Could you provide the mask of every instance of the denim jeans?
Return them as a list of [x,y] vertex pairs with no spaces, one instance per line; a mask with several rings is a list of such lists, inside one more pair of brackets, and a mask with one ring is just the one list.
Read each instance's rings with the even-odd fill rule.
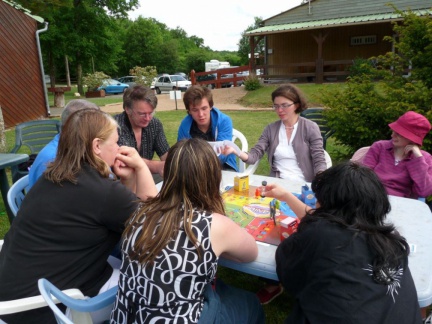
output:
[[216,289],[214,290],[210,284],[206,288],[204,295],[204,305],[198,324],[205,324],[209,323],[218,324],[227,324],[231,323],[235,324],[242,323],[260,324],[265,323],[265,316],[261,305],[255,294],[247,291],[224,284],[220,279],[217,279],[216,284]]

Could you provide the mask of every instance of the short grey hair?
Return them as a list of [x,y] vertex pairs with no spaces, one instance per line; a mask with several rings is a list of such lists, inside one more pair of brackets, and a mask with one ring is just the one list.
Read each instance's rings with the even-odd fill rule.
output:
[[76,111],[87,108],[93,109],[100,110],[99,106],[93,103],[83,99],[74,99],[70,101],[69,101],[67,105],[65,106],[61,116],[61,124],[64,125],[71,114],[75,112]]

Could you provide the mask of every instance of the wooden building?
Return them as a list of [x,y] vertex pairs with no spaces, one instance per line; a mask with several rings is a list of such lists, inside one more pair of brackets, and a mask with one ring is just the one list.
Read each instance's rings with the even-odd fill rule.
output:
[[302,82],[306,81],[320,83],[328,81],[344,80],[349,73],[348,69],[355,59],[360,58],[365,59],[392,51],[392,44],[388,41],[383,40],[384,36],[393,36],[392,22],[402,19],[388,3],[392,4],[400,11],[411,10],[419,15],[432,15],[432,0],[304,0],[301,5],[265,20],[262,27],[245,33],[250,37],[251,54],[256,52],[256,47],[260,40],[265,39],[264,64],[257,66],[254,58],[250,63],[252,70],[259,67],[263,72],[263,77],[268,80],[276,79],[285,79]]
[[[41,28],[38,32],[38,23],[44,23],[43,19],[39,17],[31,15],[29,11],[14,3],[12,1],[0,0],[0,105],[3,115],[6,128],[12,127],[22,122],[45,118],[49,116],[49,105],[47,98],[44,81],[42,63],[40,49],[38,41],[38,34],[45,30]],[[41,25],[46,31],[47,26]]]

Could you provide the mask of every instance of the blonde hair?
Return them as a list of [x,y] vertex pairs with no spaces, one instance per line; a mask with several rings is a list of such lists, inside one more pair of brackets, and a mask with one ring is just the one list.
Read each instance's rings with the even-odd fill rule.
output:
[[84,164],[88,164],[95,169],[104,177],[108,177],[111,173],[110,167],[99,157],[93,152],[93,139],[98,138],[103,141],[107,140],[112,133],[117,130],[118,124],[110,115],[100,110],[92,109],[82,109],[71,114],[62,128],[56,157],[54,161],[48,165],[45,175],[46,179],[59,184],[64,181],[76,183],[77,174],[80,172]]
[[183,221],[185,231],[190,240],[199,252],[199,245],[191,227],[194,209],[207,212],[224,214],[223,201],[219,191],[221,179],[221,167],[220,162],[210,145],[202,139],[195,138],[177,142],[169,151],[164,170],[164,181],[160,193],[154,198],[142,203],[141,207],[132,217],[124,233],[124,238],[132,237],[137,228],[141,227],[142,230],[137,238],[133,247],[129,253],[130,258],[137,260],[142,264],[153,261],[160,252],[171,240],[177,236],[180,223]]

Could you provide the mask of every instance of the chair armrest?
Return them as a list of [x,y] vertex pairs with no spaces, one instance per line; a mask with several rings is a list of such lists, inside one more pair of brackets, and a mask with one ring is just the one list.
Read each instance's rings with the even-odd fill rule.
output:
[[[35,296],[7,301],[0,301],[0,315],[12,314],[29,310],[48,306],[44,298],[40,295]],[[70,289],[66,290],[62,290],[64,294],[72,298],[83,299],[85,298],[81,291],[78,289]],[[53,300],[56,304],[60,302],[58,299],[54,298]]]

